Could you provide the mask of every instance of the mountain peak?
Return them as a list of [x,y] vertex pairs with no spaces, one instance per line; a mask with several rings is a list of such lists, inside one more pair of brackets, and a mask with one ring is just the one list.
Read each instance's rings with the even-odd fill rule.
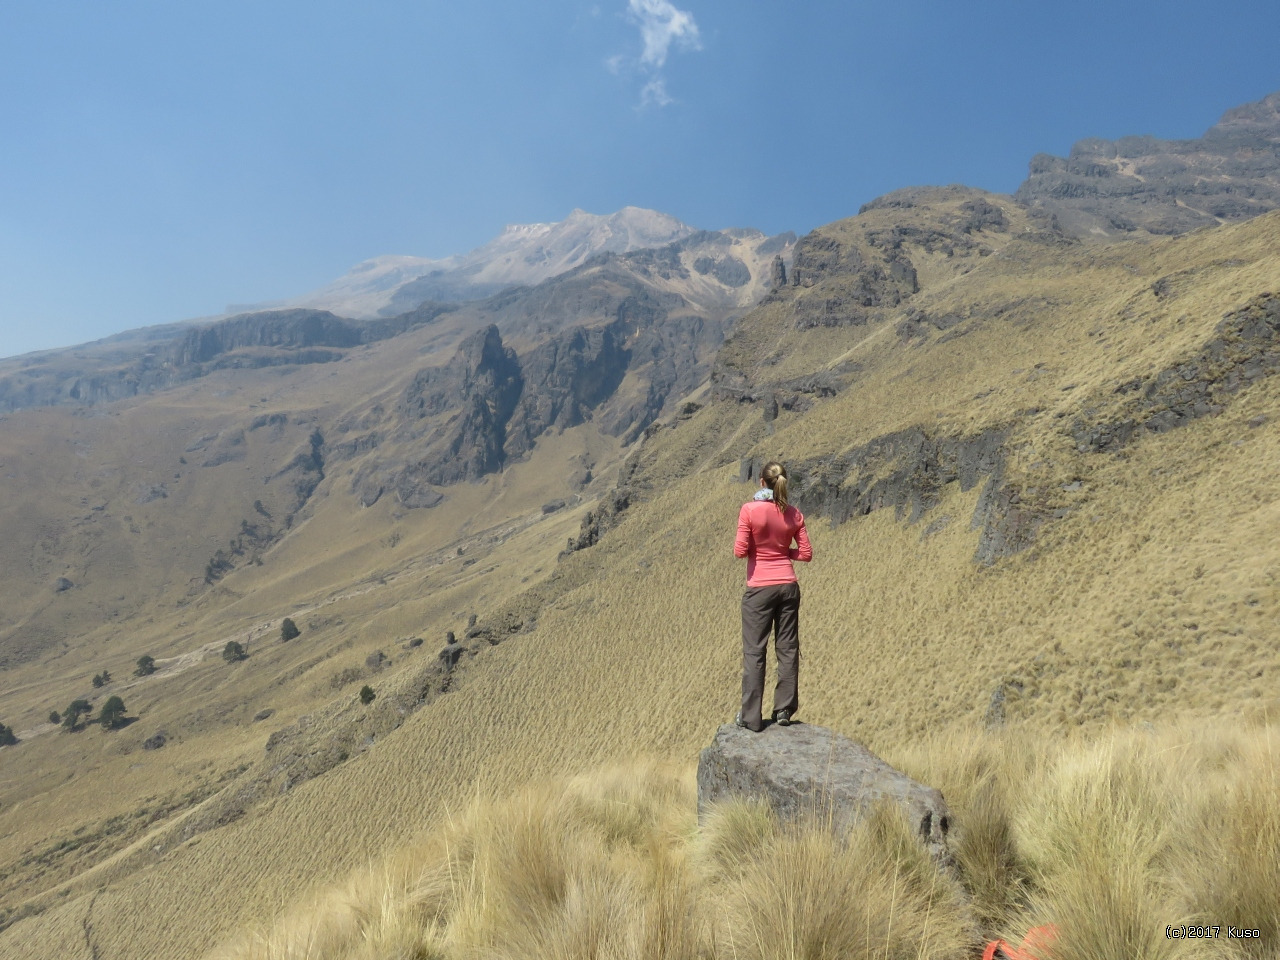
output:
[[507,224],[497,237],[465,254],[436,259],[388,254],[360,262],[340,278],[318,290],[275,305],[329,310],[343,316],[366,318],[397,312],[411,299],[467,300],[483,297],[511,285],[532,285],[576,267],[592,256],[603,252],[620,253],[661,246],[698,232],[669,214],[629,205],[611,214],[593,214],[576,207],[562,221]]
[[1210,130],[1208,136],[1225,128],[1253,126],[1260,126],[1270,128],[1271,135],[1270,139],[1276,139],[1280,131],[1280,90],[1256,102],[1238,106],[1226,111],[1217,125]]

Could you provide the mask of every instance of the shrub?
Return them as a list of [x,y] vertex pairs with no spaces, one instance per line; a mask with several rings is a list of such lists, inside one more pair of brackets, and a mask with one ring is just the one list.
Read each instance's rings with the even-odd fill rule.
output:
[[154,658],[149,655],[144,655],[139,657],[136,663],[135,676],[142,677],[155,673],[155,663]]
[[222,652],[223,659],[228,662],[237,662],[247,659],[247,654],[243,647],[238,641],[231,640],[226,643]]
[[61,721],[64,730],[73,731],[79,728],[79,720],[82,715],[88,715],[92,709],[90,703],[84,699],[75,699],[63,713]]
[[116,730],[125,724],[125,718],[126,708],[122,698],[117,695],[113,695],[105,703],[100,711],[99,720],[104,729]]
[[93,684],[94,688],[100,688],[111,681],[111,674],[105,669],[99,674],[94,675],[93,680]]
[[281,641],[289,641],[299,636],[301,632],[294,622],[291,618],[286,617],[282,622],[281,629]]
[[50,723],[57,724],[61,723],[61,716],[59,712],[54,710],[49,713],[48,720]]
[[349,667],[333,675],[329,681],[331,689],[336,690],[360,679],[364,676],[364,671],[357,667]]
[[376,695],[375,691],[368,685],[364,685],[359,692],[359,697],[362,704],[367,705],[375,699]]
[[4,724],[0,722],[0,746],[14,745],[18,742],[16,735],[12,729]]

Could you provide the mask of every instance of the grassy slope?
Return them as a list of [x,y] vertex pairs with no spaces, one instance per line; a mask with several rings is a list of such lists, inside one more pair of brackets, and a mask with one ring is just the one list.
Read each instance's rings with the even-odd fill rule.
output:
[[[803,713],[895,757],[927,731],[980,722],[995,685],[1012,678],[1023,686],[1006,704],[1010,722],[1050,735],[1064,727],[1258,712],[1277,697],[1275,546],[1280,387],[1272,376],[1241,392],[1221,415],[1133,443],[1122,456],[1078,453],[1060,430],[1079,407],[1121,403],[1110,391],[1117,381],[1162,369],[1210,337],[1222,313],[1280,285],[1280,220],[1273,215],[1231,228],[1136,245],[1058,249],[1016,237],[963,273],[939,270],[913,304],[967,308],[973,331],[944,343],[902,344],[888,320],[869,327],[789,332],[776,304],[743,325],[741,337],[782,344],[788,365],[807,371],[855,350],[864,370],[847,391],[802,415],[783,414],[769,437],[755,409],[717,402],[648,440],[644,458],[652,495],[598,545],[561,563],[563,591],[541,610],[537,629],[485,652],[447,695],[408,717],[403,727],[346,764],[263,805],[238,822],[97,875],[106,889],[84,881],[60,903],[0,934],[8,951],[52,957],[60,937],[74,943],[87,915],[101,956],[198,955],[244,921],[260,919],[428,827],[472,796],[509,791],[529,780],[646,754],[690,762],[715,725],[732,715],[738,676],[735,602],[742,571],[728,551],[733,515],[746,490],[736,482],[738,457],[755,453],[795,458],[844,449],[912,423],[956,434],[1017,420],[1012,474],[1056,490],[1072,513],[1043,529],[1035,549],[985,568],[971,563],[979,534],[968,527],[978,491],[949,490],[925,520],[954,519],[931,537],[882,510],[833,530],[819,520],[811,525],[817,561],[805,571]],[[321,698],[332,670],[424,624],[497,603],[517,587],[529,555],[546,571],[577,517],[561,513],[494,548],[495,574],[472,580],[410,562],[384,585],[370,528],[379,518],[355,517],[332,498],[296,536],[297,551],[272,564],[274,583],[233,574],[225,609],[206,608],[204,624],[252,623],[341,591],[341,577],[370,589],[330,605],[332,660],[279,688],[300,713]],[[56,807],[101,804],[106,781],[123,812],[140,801],[126,774],[133,763],[214,775],[255,757],[266,732],[244,721],[263,699],[227,694],[220,664],[185,673],[146,707],[147,730],[181,696],[244,704],[179,751],[142,755],[105,747],[94,796],[75,782],[5,810],[12,852],[33,839],[12,824],[57,821]],[[277,647],[236,668],[261,691],[304,659],[297,647]],[[414,532],[395,549],[402,558],[459,534],[410,516]],[[42,775],[49,792],[76,755],[51,754],[20,776]],[[1152,282],[1167,274],[1185,276],[1185,290],[1167,303],[1150,295]],[[532,510],[546,496],[532,464],[524,499]]]

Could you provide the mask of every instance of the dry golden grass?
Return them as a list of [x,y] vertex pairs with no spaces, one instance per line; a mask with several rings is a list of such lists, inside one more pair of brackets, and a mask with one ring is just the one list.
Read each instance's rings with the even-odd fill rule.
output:
[[[915,774],[943,788],[961,831],[957,853],[975,908],[986,924],[1016,943],[1028,926],[1056,923],[1059,935],[1054,958],[1273,957],[1280,911],[1275,894],[1277,817],[1273,804],[1259,804],[1260,796],[1274,797],[1280,752],[1274,725],[1187,724],[1161,728],[1113,730],[1093,737],[1064,739],[1053,743],[1019,734],[972,738],[953,736],[904,750],[900,762]],[[1168,939],[1165,925],[1219,926],[1217,938],[1206,941]],[[1259,939],[1228,939],[1228,926],[1259,929]]]
[[[1052,922],[1058,929],[1054,960],[1273,956],[1277,931],[1275,787],[1277,750],[1270,725],[1245,731],[1227,727],[1110,732],[1047,744],[1029,736],[953,730],[905,749],[899,762],[945,788],[956,817],[956,853],[962,885],[937,871],[894,808],[881,808],[839,840],[821,822],[781,827],[765,807],[740,801],[723,804],[696,824],[691,776],[647,762],[525,788],[505,799],[476,796],[461,816],[447,818],[428,839],[358,873],[277,922],[248,932],[216,955],[227,960],[329,960],[490,957],[818,960],[971,956],[983,937],[1001,934],[1017,943],[1028,927]],[[1216,925],[1219,936],[1207,941],[1169,938],[1166,925]],[[1259,929],[1260,939],[1229,939],[1227,926]]]
[[649,763],[527,789],[504,801],[478,800],[426,842],[360,874],[279,924],[248,933],[221,955],[242,960],[417,957],[667,958],[867,958],[887,956],[961,956],[967,937],[961,902],[953,885],[938,875],[894,811],[882,811],[839,844],[823,828],[781,829],[759,808],[733,804],[713,813],[704,832],[695,828],[692,784]]

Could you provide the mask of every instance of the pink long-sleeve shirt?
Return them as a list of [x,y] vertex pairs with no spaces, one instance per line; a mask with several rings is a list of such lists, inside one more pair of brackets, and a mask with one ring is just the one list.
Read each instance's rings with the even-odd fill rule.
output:
[[809,562],[812,558],[812,550],[805,526],[803,514],[791,504],[781,513],[772,500],[753,500],[744,504],[740,510],[734,555],[739,558],[747,557],[747,587],[753,587],[797,581],[792,561]]

